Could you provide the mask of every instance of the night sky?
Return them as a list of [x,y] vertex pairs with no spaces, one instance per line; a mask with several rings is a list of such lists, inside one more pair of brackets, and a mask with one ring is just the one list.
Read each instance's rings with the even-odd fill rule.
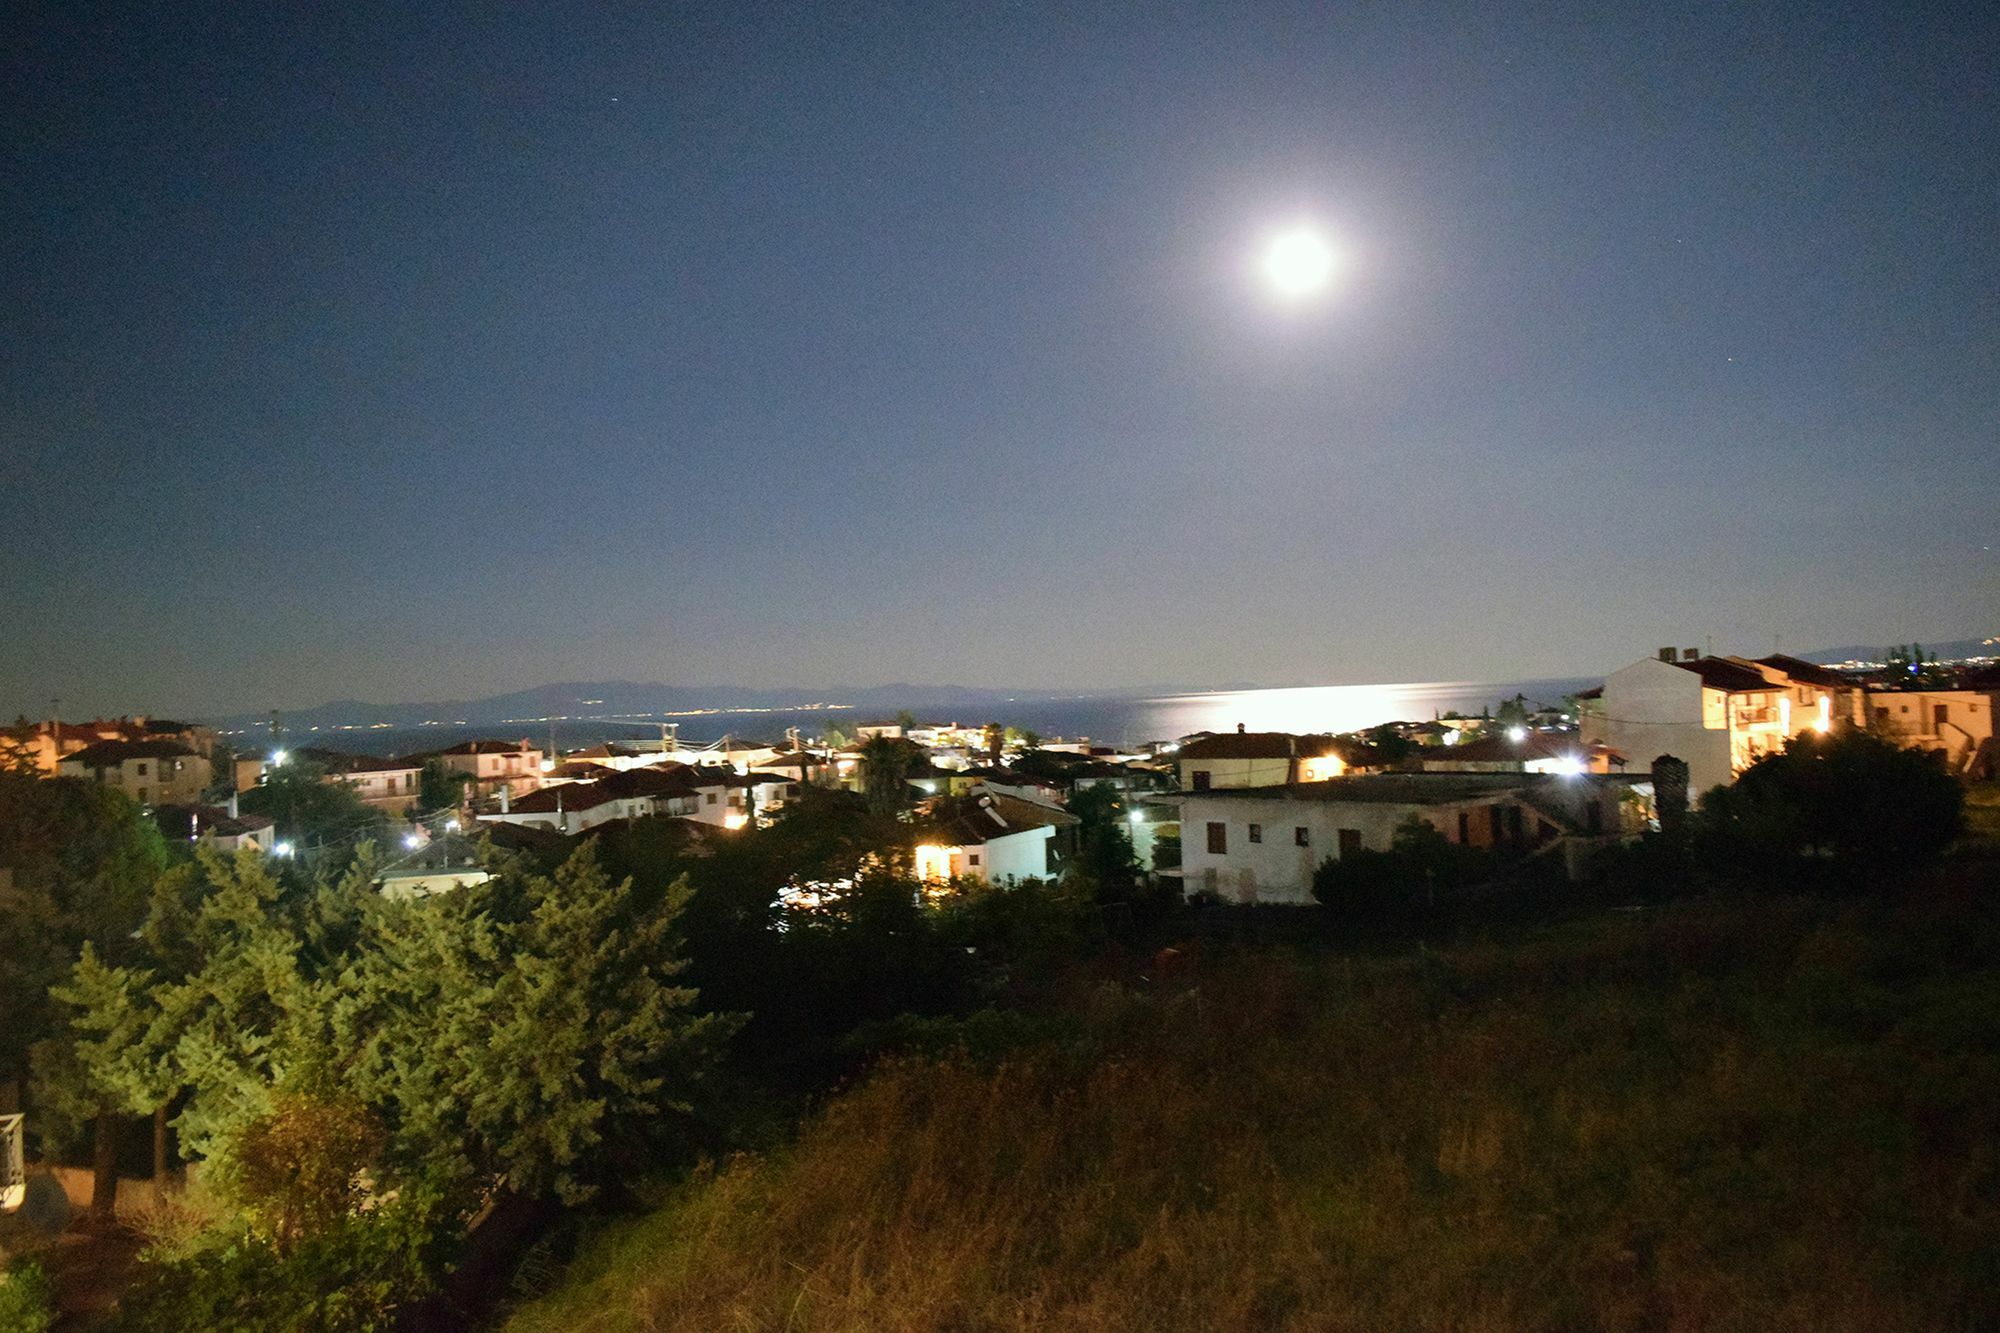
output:
[[[1303,683],[1588,674],[1676,642],[1744,653],[1994,632],[2000,587],[2000,5],[1488,6],[864,4],[8,6],[0,313],[0,712],[198,712],[469,695],[570,678],[817,686],[908,680],[1033,687],[1236,681]],[[1282,302],[1254,269],[1270,233],[1315,226],[1343,259],[1325,292]]]

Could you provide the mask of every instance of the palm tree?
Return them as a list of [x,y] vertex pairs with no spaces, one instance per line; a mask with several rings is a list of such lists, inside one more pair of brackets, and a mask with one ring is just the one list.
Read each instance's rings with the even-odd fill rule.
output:
[[871,811],[877,814],[891,814],[907,803],[907,780],[911,758],[909,745],[878,733],[862,745],[859,757],[863,792]]

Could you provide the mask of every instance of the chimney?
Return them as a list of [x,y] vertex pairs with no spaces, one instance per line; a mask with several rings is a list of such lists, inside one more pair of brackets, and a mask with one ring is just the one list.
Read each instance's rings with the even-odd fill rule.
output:
[[1697,648],[1690,647],[1686,647],[1681,650],[1682,661],[1687,662],[1691,662],[1699,660],[1701,654]]
[[1664,662],[1673,663],[1676,659],[1676,649],[1671,646],[1657,648],[1658,659]]
[[1238,734],[1243,734],[1247,732],[1246,724],[1239,722],[1236,728]]
[[238,793],[232,789],[228,797],[227,806],[228,815],[232,820],[240,817],[239,812]]

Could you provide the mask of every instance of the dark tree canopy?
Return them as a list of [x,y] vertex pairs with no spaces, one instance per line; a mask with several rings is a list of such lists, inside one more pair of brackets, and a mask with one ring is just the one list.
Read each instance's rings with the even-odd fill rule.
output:
[[247,812],[265,815],[273,819],[280,838],[307,846],[333,844],[371,836],[385,823],[380,813],[368,807],[345,782],[326,781],[326,768],[295,756],[286,763],[267,767],[262,784],[242,794],[239,807]]
[[167,845],[136,803],[121,793],[78,778],[43,779],[12,773],[0,773],[0,941],[0,1079],[21,1071],[31,1045],[48,1036],[53,1016],[47,991],[89,943],[109,958],[120,958],[131,949],[130,935],[146,914],[148,898],[169,861]]
[[1795,738],[1781,754],[1767,756],[1745,771],[1733,786],[1716,788],[1704,798],[1699,822],[1708,864],[1722,873],[1782,874],[1832,878],[1855,888],[1891,882],[1898,874],[1935,863],[1958,835],[1962,825],[1964,792],[1935,755],[1899,746],[1850,728],[1832,736],[1808,734]]

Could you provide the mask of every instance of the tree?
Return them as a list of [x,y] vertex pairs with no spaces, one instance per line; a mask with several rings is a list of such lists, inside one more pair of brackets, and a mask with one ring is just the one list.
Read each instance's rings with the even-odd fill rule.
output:
[[441,759],[431,758],[423,763],[419,776],[418,812],[424,815],[458,807],[463,802],[465,790],[473,781],[471,775],[447,766]]
[[1368,926],[1394,926],[1434,906],[1440,895],[1449,895],[1489,879],[1497,868],[1497,858],[1490,852],[1453,842],[1431,823],[1414,813],[1395,830],[1390,850],[1359,849],[1323,862],[1314,873],[1313,895],[1321,904],[1340,911],[1343,917]]
[[343,1065],[347,1085],[384,1112],[393,1163],[406,1173],[464,1180],[503,1178],[516,1194],[578,1201],[593,1192],[606,1149],[658,1134],[662,1112],[688,1111],[692,1094],[736,1020],[695,1011],[696,991],[675,981],[684,966],[672,930],[688,896],[684,881],[649,903],[605,875],[588,843],[550,878],[505,866],[494,880],[439,897],[383,905],[336,1001],[329,1045],[353,1052]]
[[1652,769],[1656,808],[1663,835],[1677,841],[1685,835],[1689,805],[1690,770],[1686,762],[1673,755],[1662,755],[1653,760]]
[[909,803],[907,783],[914,755],[911,744],[878,733],[862,745],[859,758],[863,793],[872,812],[879,814],[889,814],[901,809]]
[[1888,649],[1884,655],[1897,687],[1948,688],[1953,682],[1950,670],[1928,656],[1919,642]]
[[262,784],[241,794],[240,809],[269,817],[274,821],[280,838],[309,846],[340,844],[372,837],[380,831],[385,822],[381,814],[366,805],[346,782],[326,780],[326,768],[295,756],[283,764],[267,766]]
[[[108,1217],[116,1205],[119,1118],[163,1111],[175,1088],[151,1039],[160,1017],[149,971],[105,965],[88,940],[69,977],[51,988],[52,997],[70,1010],[69,1029],[36,1046],[37,1102],[60,1126],[94,1126],[92,1212]],[[155,1180],[164,1179],[164,1144],[156,1139]]]
[[1940,858],[1962,828],[1964,793],[1936,756],[1902,747],[1852,728],[1827,737],[1809,732],[1793,739],[1783,752],[1759,759],[1730,786],[1713,789],[1705,798],[1696,825],[1706,864],[1725,876],[1755,875],[1780,884],[1801,876],[1853,888],[1884,888],[1909,871],[1922,869]]
[[1067,870],[1101,903],[1131,903],[1140,896],[1141,869],[1135,857],[1128,824],[1116,791],[1106,784],[1099,783],[1078,787],[1067,806],[1080,821],[1076,830],[1077,855]]
[[[133,952],[132,932],[144,915],[148,895],[170,859],[165,843],[134,801],[120,793],[76,778],[42,779],[0,772],[0,904],[0,1079],[29,1079],[35,1058],[51,1059],[64,1052],[57,1041],[59,1006],[49,992],[87,945],[114,964]],[[98,1162],[116,1160],[116,1115],[96,1117]],[[55,1097],[72,1086],[65,1077],[74,1067],[68,1063],[34,1082]],[[37,1119],[57,1134],[81,1127],[59,1115]],[[116,1176],[99,1173],[104,1197],[93,1204],[109,1209]],[[88,1088],[76,1086],[80,1099],[91,1100]],[[79,1102],[65,1099],[67,1110]]]
[[1517,693],[1515,697],[1502,701],[1494,717],[1495,723],[1503,728],[1513,726],[1525,726],[1529,721],[1529,712],[1525,695]]
[[230,1167],[221,1180],[223,1191],[245,1211],[255,1232],[269,1239],[281,1255],[304,1238],[327,1234],[352,1215],[365,1199],[364,1174],[376,1162],[383,1140],[382,1126],[366,1106],[339,1092],[284,1087],[274,1092],[270,1111],[235,1128],[226,1158]]
[[1418,747],[1395,723],[1385,723],[1368,730],[1362,734],[1366,742],[1380,752],[1386,761],[1392,764],[1400,762],[1414,753]]

